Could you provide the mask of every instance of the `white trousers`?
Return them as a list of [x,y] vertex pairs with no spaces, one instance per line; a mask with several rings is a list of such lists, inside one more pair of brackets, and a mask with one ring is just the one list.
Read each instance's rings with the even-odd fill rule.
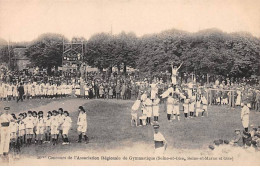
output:
[[242,124],[244,128],[248,128],[249,124],[249,115],[244,115],[242,119]]
[[1,137],[0,142],[1,140],[0,145],[0,154],[7,153],[9,152],[10,134],[10,132],[9,127],[1,127]]

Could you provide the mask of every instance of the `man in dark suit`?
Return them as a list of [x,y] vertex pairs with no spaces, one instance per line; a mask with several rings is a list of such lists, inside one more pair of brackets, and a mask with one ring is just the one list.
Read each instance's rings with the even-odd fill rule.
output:
[[17,90],[18,90],[18,95],[17,104],[19,100],[23,101],[24,89],[24,87],[22,83],[20,83],[20,85]]

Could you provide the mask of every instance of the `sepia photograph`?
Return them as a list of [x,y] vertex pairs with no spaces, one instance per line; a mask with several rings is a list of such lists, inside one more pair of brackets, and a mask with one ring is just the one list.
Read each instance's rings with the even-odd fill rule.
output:
[[260,166],[260,157],[260,0],[254,0],[0,0],[0,166]]

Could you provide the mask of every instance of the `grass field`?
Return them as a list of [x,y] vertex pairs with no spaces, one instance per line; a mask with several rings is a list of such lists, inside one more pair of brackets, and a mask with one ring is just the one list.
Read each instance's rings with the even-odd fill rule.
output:
[[[58,99],[51,100],[47,99],[41,100],[27,100],[23,102],[0,102],[1,109],[5,106],[11,106],[11,112],[17,113],[32,110],[43,110],[45,113],[49,110],[57,109],[61,107],[65,110],[69,111],[73,124],[69,134],[71,145],[61,145],[61,138],[59,144],[55,146],[51,144],[36,145],[32,145],[28,147],[22,147],[21,154],[21,159],[26,158],[33,158],[51,155],[62,155],[74,152],[82,151],[86,154],[94,154],[114,152],[126,153],[128,154],[140,152],[152,155],[154,143],[153,142],[153,130],[152,126],[134,127],[130,126],[130,121],[131,117],[130,113],[131,107],[134,102],[133,100],[88,100],[72,98]],[[227,106],[208,106],[209,117],[199,117],[191,119],[184,119],[182,112],[181,115],[181,121],[168,122],[166,118],[165,106],[161,103],[160,108],[160,115],[159,120],[161,133],[164,135],[168,143],[168,151],[174,150],[180,152],[208,151],[208,145],[212,143],[215,139],[224,139],[231,140],[234,136],[234,129],[238,128],[242,129],[240,117],[240,108],[230,108]],[[90,144],[79,143],[75,143],[78,138],[76,122],[78,114],[77,109],[80,104],[84,106],[87,112],[88,118],[88,135],[90,139]],[[250,123],[256,126],[260,125],[260,113],[252,111],[250,115]]]

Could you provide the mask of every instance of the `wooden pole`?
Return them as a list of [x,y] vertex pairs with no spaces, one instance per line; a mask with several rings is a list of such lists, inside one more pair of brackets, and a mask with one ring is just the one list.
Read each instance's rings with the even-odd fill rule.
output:
[[[62,40],[63,48],[62,61],[62,68],[63,66],[64,54],[64,37]],[[63,72],[63,67],[62,70]]]
[[79,61],[81,61],[80,65],[81,64],[82,64],[83,59],[82,61],[83,53],[83,42],[81,42],[81,56]]
[[213,99],[212,91],[225,91],[229,92],[229,103],[230,107],[234,107],[235,105],[234,101],[235,102],[234,96],[235,94],[235,90],[228,90],[220,89],[222,90],[218,89],[213,89],[209,88],[207,91],[207,99],[209,104],[212,105],[212,97]]
[[207,72],[207,85],[209,85],[209,76]]
[[11,70],[11,62],[10,49],[10,38],[8,41],[8,50],[9,64],[9,70]]
[[206,92],[207,94],[207,106],[209,103],[209,90],[208,88]]
[[210,105],[212,105],[212,93],[211,89],[209,89],[210,93]]
[[232,92],[230,90],[229,95],[229,102],[230,108],[232,106],[231,102],[232,102],[231,98]]
[[235,91],[232,91],[232,106],[234,109],[235,105],[235,98],[234,100]]

